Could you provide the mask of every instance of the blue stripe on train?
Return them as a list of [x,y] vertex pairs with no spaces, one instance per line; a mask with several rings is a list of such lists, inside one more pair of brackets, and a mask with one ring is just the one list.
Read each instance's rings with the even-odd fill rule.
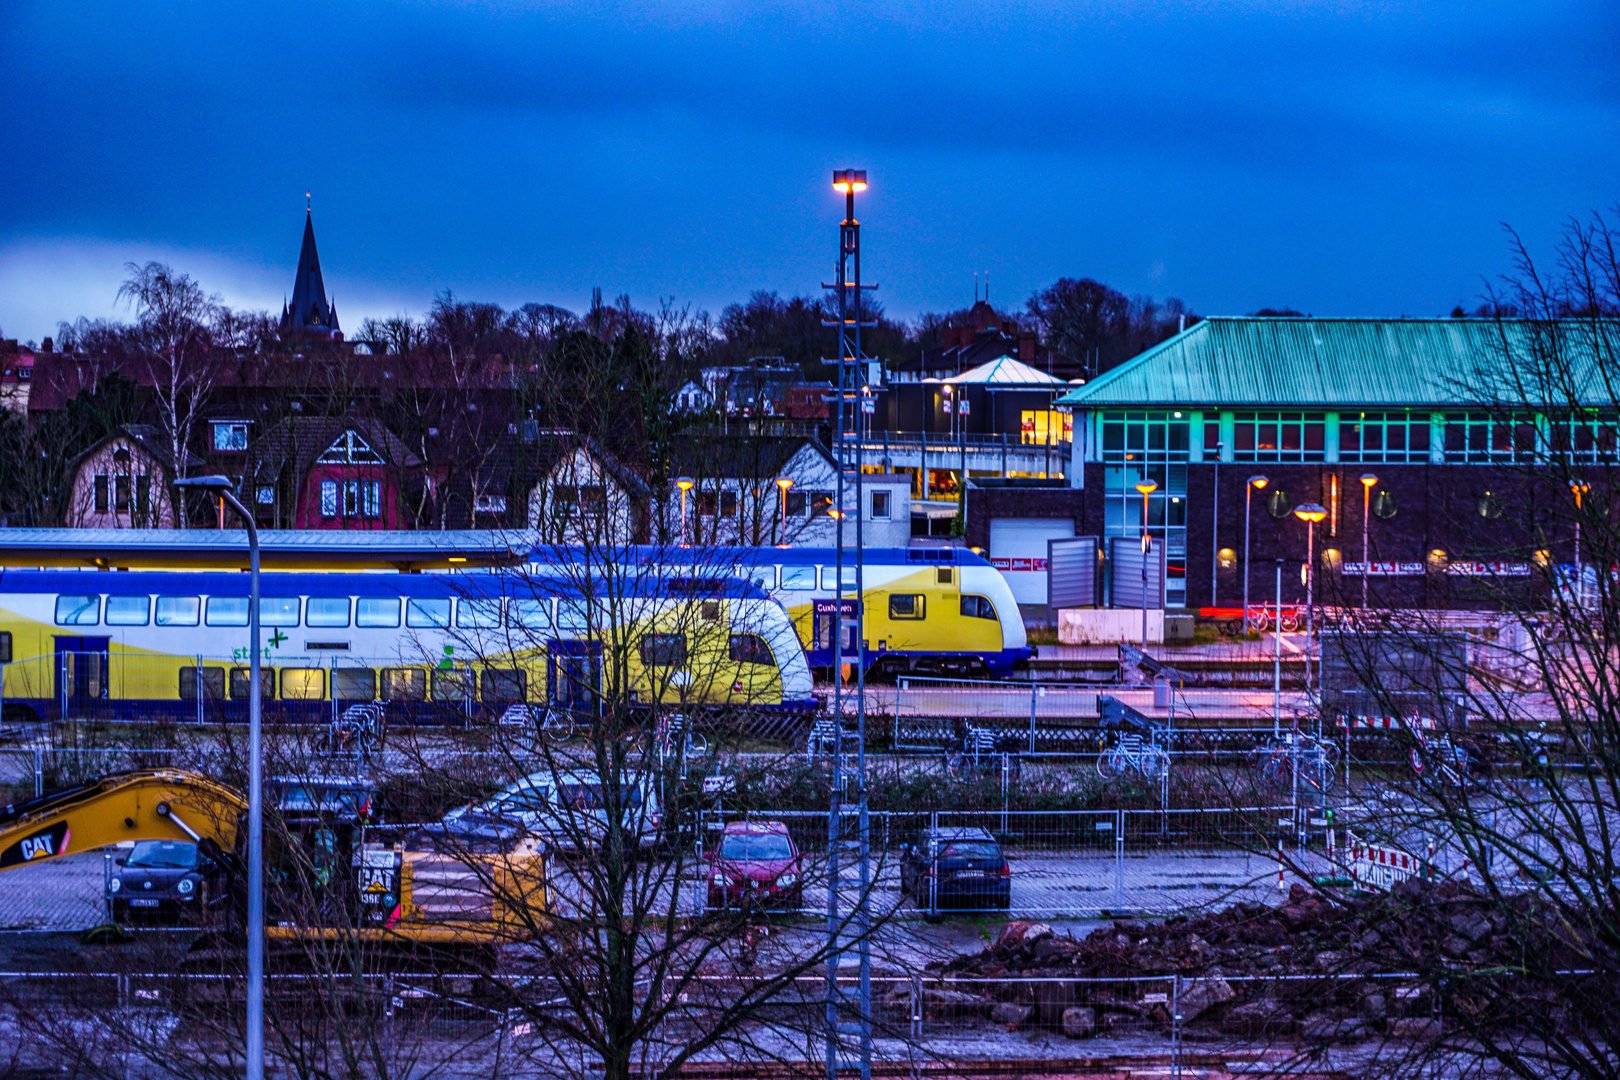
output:
[[[866,650],[867,668],[887,657],[895,657],[934,660],[976,660],[984,664],[989,673],[999,676],[1007,674],[1034,656],[1034,648],[1026,646],[990,652],[927,650]],[[835,662],[834,649],[806,649],[807,662],[813,667],[829,667]],[[844,659],[850,663],[855,659],[847,654]]]

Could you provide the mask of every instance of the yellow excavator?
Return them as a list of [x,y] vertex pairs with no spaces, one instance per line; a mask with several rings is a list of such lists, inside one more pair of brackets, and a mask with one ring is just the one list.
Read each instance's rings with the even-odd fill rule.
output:
[[[267,838],[267,938],[285,940],[363,940],[388,944],[486,948],[529,936],[551,910],[544,845],[515,836],[449,836],[430,827],[410,830],[401,842],[367,841],[379,831],[360,816],[317,812]],[[193,841],[202,857],[221,872],[233,897],[242,891],[245,861],[238,849],[248,805],[244,794],[192,771],[150,768],[108,775],[89,783],[0,808],[0,871],[129,841],[152,840]],[[288,887],[294,879],[305,883],[300,903]],[[326,893],[310,902],[310,890]],[[289,848],[303,845],[303,858]]]

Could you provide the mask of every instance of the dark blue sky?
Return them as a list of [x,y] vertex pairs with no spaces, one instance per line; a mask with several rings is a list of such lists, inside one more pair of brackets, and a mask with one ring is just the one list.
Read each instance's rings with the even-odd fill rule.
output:
[[291,288],[306,189],[313,192],[324,271],[347,329],[365,315],[423,311],[440,288],[510,306],[534,299],[582,309],[593,285],[648,306],[667,295],[713,311],[757,288],[806,293],[831,274],[841,207],[828,182],[835,166],[868,168],[873,186],[861,202],[867,270],[892,315],[968,304],[975,271],[990,271],[994,301],[1014,304],[1060,275],[1099,277],[1127,291],[1180,296],[1205,314],[1287,305],[1320,315],[1437,315],[1480,294],[1482,277],[1509,268],[1503,221],[1545,253],[1564,218],[1615,204],[1620,192],[1620,6],[1609,0],[1387,3],[1199,2],[675,4],[557,3],[72,3],[3,0],[0,12],[0,331],[36,339],[77,314],[107,315],[126,260],[165,258],[239,306],[276,307]]

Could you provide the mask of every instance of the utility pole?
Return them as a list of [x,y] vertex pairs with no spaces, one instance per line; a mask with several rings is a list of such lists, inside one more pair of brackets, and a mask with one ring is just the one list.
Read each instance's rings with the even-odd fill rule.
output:
[[[845,195],[846,215],[841,225],[837,283],[831,284],[838,298],[838,384],[833,420],[833,452],[837,465],[834,641],[833,696],[835,723],[828,830],[828,881],[825,1021],[826,1073],[828,1080],[837,1080],[840,1068],[858,1067],[861,1080],[870,1080],[872,1063],[870,822],[865,777],[865,737],[863,594],[864,495],[859,434],[866,360],[860,342],[860,329],[877,325],[861,321],[861,292],[877,286],[861,284],[859,225],[855,217],[855,193],[867,189],[865,170],[835,170],[834,188]],[[854,492],[855,531],[853,597],[846,608],[845,564],[848,511],[845,495],[851,485]],[[851,658],[856,724],[853,734],[844,731],[847,690],[843,671],[846,656]],[[858,984],[851,991],[840,986],[840,971],[851,952],[856,960]],[[849,903],[842,894],[847,878],[846,867],[854,871],[858,891]],[[853,800],[857,833],[848,839],[845,819]],[[856,1055],[849,1055],[847,1036],[854,1036]]]

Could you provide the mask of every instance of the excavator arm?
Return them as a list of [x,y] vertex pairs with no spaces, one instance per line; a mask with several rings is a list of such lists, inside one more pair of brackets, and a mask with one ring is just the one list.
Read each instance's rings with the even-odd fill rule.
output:
[[0,871],[126,841],[153,839],[192,840],[201,848],[229,856],[234,849],[241,816],[248,810],[245,798],[238,792],[196,773],[177,769],[150,769],[111,774],[84,785],[0,808]]

